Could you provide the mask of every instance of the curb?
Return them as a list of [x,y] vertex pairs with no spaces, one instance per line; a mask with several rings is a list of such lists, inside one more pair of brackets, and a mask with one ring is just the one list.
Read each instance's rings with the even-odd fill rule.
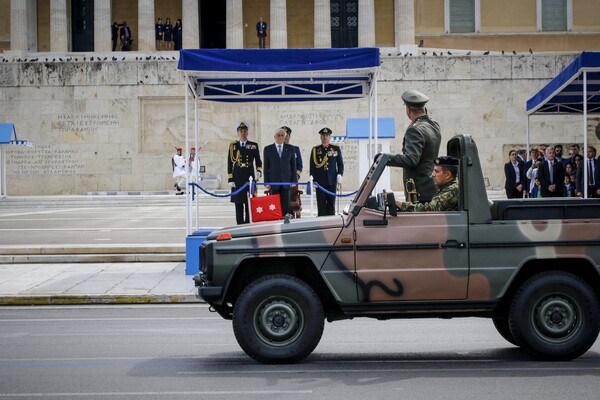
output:
[[154,295],[149,294],[141,295],[128,295],[124,294],[122,295],[25,295],[21,296],[17,295],[6,295],[0,296],[0,306],[37,305],[78,305],[101,304],[149,304],[172,303],[205,303],[194,294],[178,294],[168,295],[164,294]]

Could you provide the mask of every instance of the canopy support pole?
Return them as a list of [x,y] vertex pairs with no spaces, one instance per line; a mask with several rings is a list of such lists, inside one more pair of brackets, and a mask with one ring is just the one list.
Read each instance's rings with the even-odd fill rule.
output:
[[[184,84],[185,92],[185,129],[186,135],[185,144],[186,154],[189,154],[189,87],[188,89],[189,81],[189,77],[186,71],[185,76],[185,86]],[[186,235],[190,236],[191,232],[191,201],[190,190],[188,186],[189,178],[189,174],[186,162]]]
[[[199,138],[199,132],[198,109],[198,97],[195,93],[194,99],[194,103],[195,131],[195,139],[194,143],[195,151],[195,156],[194,165],[196,166],[195,171],[195,177],[194,175],[193,180],[196,184],[200,184],[198,179],[200,162],[199,157],[200,157]],[[199,228],[199,191],[195,198],[196,211],[195,216],[195,231]],[[191,172],[191,164],[187,167]]]
[[0,144],[0,198],[7,196],[6,171],[5,162],[6,158],[5,147],[4,145]]
[[587,71],[583,70],[583,128],[584,144],[583,148],[585,164],[584,167],[584,198],[588,198],[588,178],[589,180],[588,171],[588,161],[587,150],[588,146],[587,135]]

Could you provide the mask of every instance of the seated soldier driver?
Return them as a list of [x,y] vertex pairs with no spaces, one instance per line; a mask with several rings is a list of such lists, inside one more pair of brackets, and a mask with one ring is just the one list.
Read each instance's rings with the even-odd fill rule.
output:
[[432,177],[438,190],[430,202],[422,203],[417,202],[415,203],[396,201],[397,206],[399,211],[413,212],[426,211],[458,211],[459,188],[456,176],[458,171],[459,160],[449,156],[441,156],[434,160],[434,169],[432,173]]

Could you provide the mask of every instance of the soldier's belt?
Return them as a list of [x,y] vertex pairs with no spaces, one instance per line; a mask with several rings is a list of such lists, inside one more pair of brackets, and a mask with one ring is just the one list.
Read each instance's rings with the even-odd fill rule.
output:
[[249,163],[237,163],[236,165],[241,168],[247,168],[249,167]]

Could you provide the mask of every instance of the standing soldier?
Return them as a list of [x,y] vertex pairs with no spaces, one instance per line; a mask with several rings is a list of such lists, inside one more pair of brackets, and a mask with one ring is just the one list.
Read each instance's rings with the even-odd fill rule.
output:
[[402,154],[393,155],[387,162],[387,166],[402,167],[406,199],[410,198],[406,188],[408,179],[414,181],[416,188],[418,201],[422,203],[429,202],[437,191],[432,176],[434,161],[437,157],[441,141],[441,133],[439,124],[429,117],[425,104],[430,100],[427,96],[415,90],[405,91],[401,96],[405,104],[406,115],[411,122],[404,136]]
[[[316,183],[328,191],[334,193],[336,192],[336,183],[341,183],[344,170],[343,159],[341,149],[337,144],[330,144],[330,139],[332,131],[326,127],[319,131],[321,141],[321,145],[313,146],[310,157],[310,173]],[[335,196],[327,194],[318,188],[316,192],[318,212],[318,216],[335,215]]]
[[[227,168],[228,172],[228,181],[232,193],[248,182],[251,176],[256,180],[254,165],[256,165],[257,175],[259,179],[262,175],[262,165],[258,143],[247,140],[248,136],[248,126],[242,121],[237,128],[238,140],[230,143],[228,150]],[[231,202],[235,203],[236,215],[237,224],[249,223],[249,217],[248,198],[249,188],[247,188],[240,193],[231,196]]]
[[185,166],[186,168],[186,163],[185,159],[182,155],[182,148],[177,148],[176,153],[172,158],[173,179],[175,180],[174,186],[177,191],[176,195],[182,195],[183,193],[181,186],[185,186],[186,175]]
[[189,159],[188,157],[188,162],[190,177],[190,181],[198,183],[199,177],[198,175],[199,171],[199,160],[198,160],[195,147],[191,147],[190,154]]

